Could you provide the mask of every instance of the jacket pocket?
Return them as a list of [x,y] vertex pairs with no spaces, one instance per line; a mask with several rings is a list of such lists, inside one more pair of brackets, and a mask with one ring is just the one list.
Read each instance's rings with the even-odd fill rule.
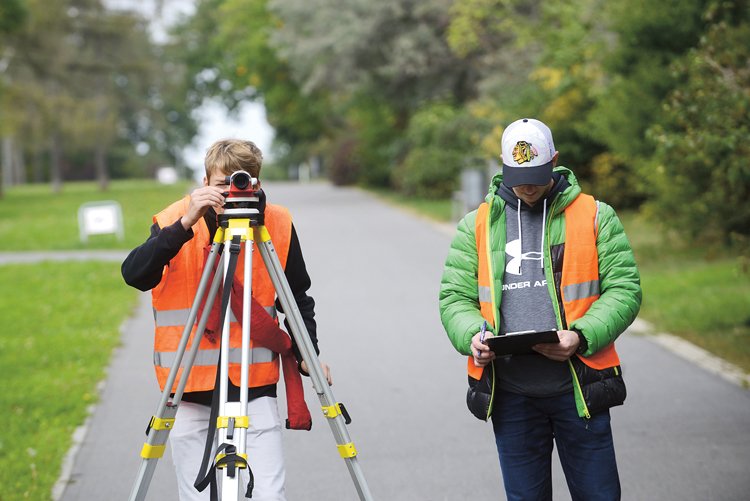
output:
[[625,384],[622,374],[621,366],[615,366],[610,368],[599,370],[589,367],[577,357],[572,357],[572,363],[580,384],[583,397],[590,414],[594,414],[624,403],[627,393]]
[[480,381],[468,376],[468,387],[466,398],[467,407],[474,416],[483,421],[487,421],[491,414],[491,409],[494,386],[494,376],[493,363],[484,367]]

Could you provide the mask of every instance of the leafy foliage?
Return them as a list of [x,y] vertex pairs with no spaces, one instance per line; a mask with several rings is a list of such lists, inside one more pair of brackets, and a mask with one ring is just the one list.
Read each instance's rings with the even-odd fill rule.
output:
[[[282,23],[272,38],[273,45],[294,70],[292,74],[306,96],[325,93],[329,126],[318,132],[322,139],[317,145],[328,159],[336,159],[332,167],[337,183],[345,179],[375,186],[389,186],[392,171],[399,169],[406,153],[404,135],[414,114],[422,107],[439,100],[465,102],[476,94],[476,76],[472,69],[470,60],[457,57],[446,43],[445,34],[449,24],[448,1],[421,3],[393,0],[374,2],[357,1],[343,3],[330,0],[317,3],[312,13],[306,1],[274,0],[270,5]],[[347,155],[338,150],[342,147],[351,151]],[[342,176],[344,170],[355,175]]]
[[181,58],[189,69],[187,74],[192,92],[187,95],[195,107],[207,98],[219,97],[230,110],[237,109],[238,104],[246,100],[262,100],[266,107],[268,121],[275,129],[278,152],[283,158],[278,161],[282,164],[301,162],[325,132],[328,103],[324,93],[303,94],[300,87],[292,77],[289,65],[277,53],[270,40],[273,30],[282,23],[267,7],[267,0],[202,0],[197,3],[197,13],[175,29],[176,43],[183,47]]
[[436,103],[414,114],[407,132],[409,152],[400,168],[394,174],[394,181],[403,193],[426,198],[440,198],[449,197],[456,188],[458,176],[464,167],[472,167],[474,158],[466,153],[477,149],[481,135],[474,131],[480,126],[480,121],[465,111],[458,110],[445,103]]
[[[522,116],[536,116],[551,126],[562,164],[572,168],[587,190],[619,208],[647,206],[692,236],[709,227],[724,241],[744,237],[748,219],[742,202],[748,182],[743,165],[747,86],[745,75],[747,0],[546,0],[449,0],[317,1],[312,5],[304,0],[197,0],[195,13],[174,30],[172,43],[156,46],[147,40],[144,20],[132,15],[104,10],[102,0],[69,0],[53,2],[7,2],[0,13],[0,33],[12,19],[25,19],[22,30],[1,39],[9,58],[0,128],[24,139],[24,153],[36,165],[45,161],[58,178],[89,175],[95,170],[130,175],[144,169],[128,150],[133,144],[148,145],[148,163],[172,154],[193,137],[196,127],[189,113],[207,98],[219,98],[232,110],[246,100],[262,101],[276,133],[274,157],[280,171],[319,160],[337,185],[355,183],[399,190],[406,195],[448,196],[464,166],[498,156],[502,127]],[[697,177],[738,189],[696,188],[691,182]],[[720,167],[708,167],[716,151],[721,157]],[[84,75],[89,77],[85,85],[71,85]],[[45,169],[35,169],[34,177],[45,177]],[[680,202],[688,194],[692,204]]]
[[19,0],[5,0],[0,6],[0,33],[10,33],[17,30],[24,20],[27,14],[27,12],[23,1]]
[[653,127],[650,132],[657,144],[658,165],[652,175],[654,192],[651,204],[653,210],[669,215],[667,220],[692,236],[702,236],[730,240],[739,239],[750,256],[750,206],[746,203],[750,196],[750,166],[746,160],[750,155],[750,69],[750,18],[745,10],[743,19],[731,15],[731,20],[721,20],[710,27],[698,46],[673,65],[673,78],[680,82],[669,95],[664,105],[664,120],[661,125]]
[[[155,153],[153,163],[173,162],[176,147],[190,141],[195,130],[173,76],[181,74],[175,64],[169,63],[162,67],[162,56],[167,52],[151,40],[147,21],[139,14],[128,11],[107,9],[101,0],[68,0],[50,3],[37,0],[24,2],[25,14],[13,32],[3,38],[5,90],[0,97],[3,136],[10,141],[11,148],[21,164],[14,176],[16,182],[24,182],[28,176],[37,181],[50,179],[58,191],[64,180],[97,177],[102,188],[106,188],[112,169],[109,163],[127,161],[136,155],[135,147]],[[140,174],[151,173],[142,168]]]

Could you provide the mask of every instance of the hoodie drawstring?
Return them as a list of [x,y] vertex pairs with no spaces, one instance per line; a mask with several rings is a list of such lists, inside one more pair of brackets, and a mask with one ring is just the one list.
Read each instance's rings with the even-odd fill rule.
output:
[[546,197],[543,202],[543,208],[542,231],[542,235],[540,253],[540,267],[544,269],[544,248],[546,229]]
[[[519,276],[522,272],[523,253],[522,236],[523,232],[522,230],[521,207],[521,200],[519,197],[517,207],[517,216],[519,248],[521,259],[519,259],[518,270]],[[540,264],[540,268],[544,268],[544,254],[546,230],[546,216],[547,208],[546,203],[547,199],[545,198],[543,202],[542,233],[541,238],[540,256],[539,258]]]
[[[522,237],[521,218],[521,201],[519,197],[517,208],[517,220],[519,236],[519,254],[523,255]],[[518,266],[518,274],[520,275],[522,272],[522,266],[523,258],[520,258]]]

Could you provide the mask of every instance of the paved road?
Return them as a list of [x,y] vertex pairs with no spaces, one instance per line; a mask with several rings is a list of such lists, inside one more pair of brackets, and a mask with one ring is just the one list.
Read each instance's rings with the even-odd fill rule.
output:
[[127,255],[128,251],[108,250],[87,250],[77,251],[38,251],[16,252],[0,252],[0,265],[12,263],[32,263],[42,261],[110,261],[121,262]]
[[[379,501],[504,499],[491,427],[473,418],[465,408],[465,360],[454,352],[443,331],[437,313],[437,295],[441,269],[452,235],[428,222],[384,204],[356,189],[338,189],[325,185],[268,184],[269,200],[291,208],[313,283],[312,292],[317,302],[321,358],[332,365],[335,397],[346,404],[354,420],[349,429],[373,495]],[[645,337],[625,334],[618,345],[629,390],[627,405],[612,410],[624,500],[744,500],[750,490],[750,433],[750,393],[673,355]],[[116,351],[103,393],[72,471],[72,481],[62,497],[66,501],[126,498],[137,469],[145,424],[159,402],[150,366],[152,319],[146,294],[133,319],[124,326],[123,345]],[[319,403],[309,383],[306,390],[315,423],[311,432],[285,432],[289,500],[353,500],[357,497],[344,462],[338,455],[330,429],[318,411]],[[176,499],[168,457],[160,462],[148,498],[167,501]],[[569,500],[560,468],[555,465],[555,499]]]

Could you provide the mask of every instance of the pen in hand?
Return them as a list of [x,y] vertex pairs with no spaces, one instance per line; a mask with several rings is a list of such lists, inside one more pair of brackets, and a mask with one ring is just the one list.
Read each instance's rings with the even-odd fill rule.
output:
[[[487,321],[484,321],[481,328],[480,333],[480,343],[484,344],[485,335],[486,335],[487,326]],[[482,355],[482,351],[478,350],[478,357],[479,359]]]

